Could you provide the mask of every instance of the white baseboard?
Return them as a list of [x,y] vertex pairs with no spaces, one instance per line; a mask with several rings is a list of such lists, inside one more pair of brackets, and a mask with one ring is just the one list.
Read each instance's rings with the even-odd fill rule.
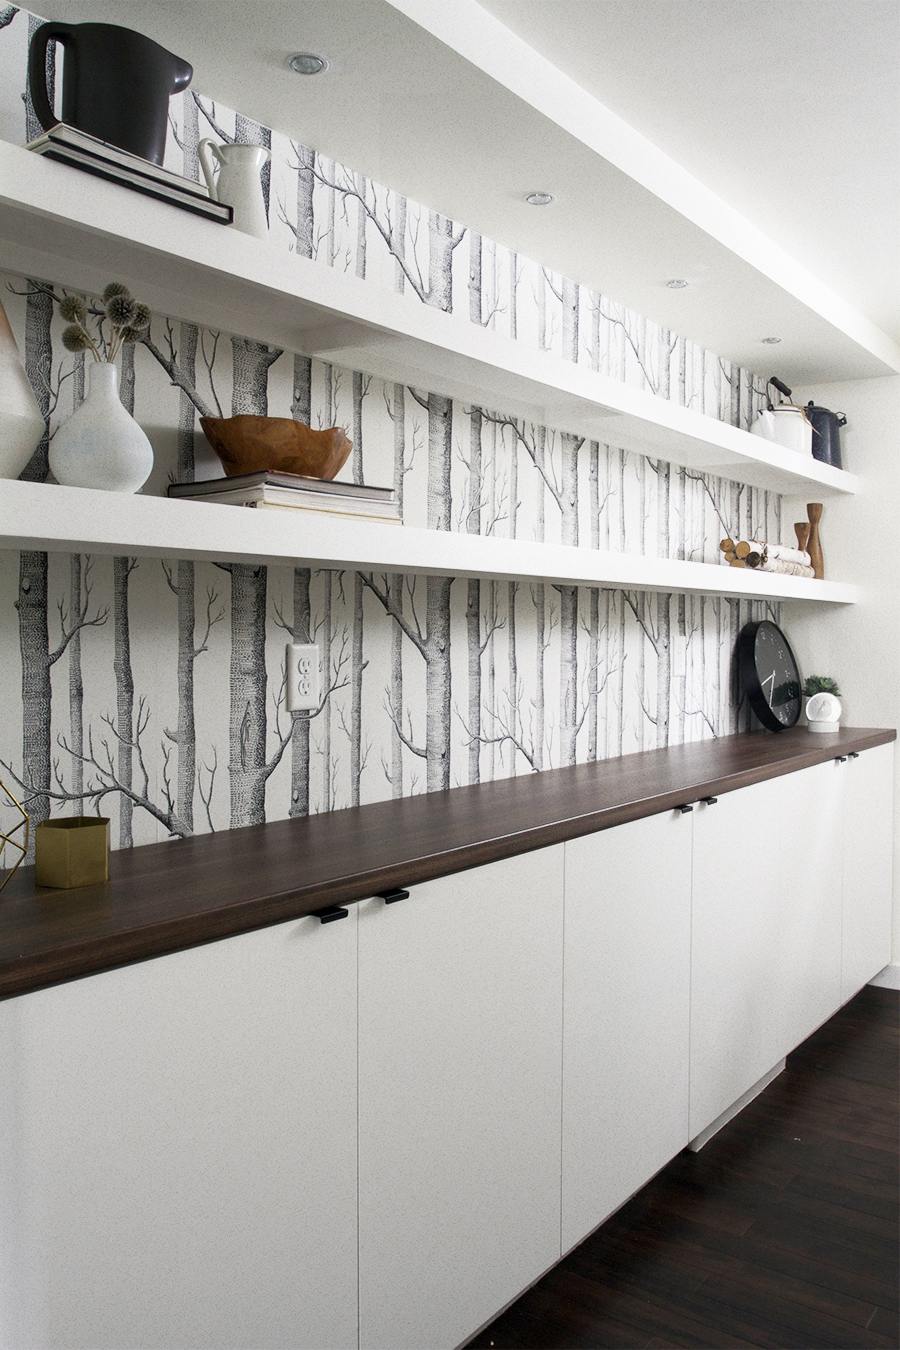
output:
[[771,1083],[785,1068],[786,1060],[782,1059],[736,1101],[690,1141],[688,1146],[691,1151],[698,1152],[720,1130]]
[[893,989],[900,990],[900,961],[895,961],[886,966],[882,971],[871,979],[868,983],[874,986]]

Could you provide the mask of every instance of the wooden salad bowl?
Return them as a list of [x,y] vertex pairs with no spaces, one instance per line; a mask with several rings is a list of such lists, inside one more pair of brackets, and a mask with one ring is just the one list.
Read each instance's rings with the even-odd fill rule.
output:
[[200,417],[200,423],[208,441],[222,462],[227,477],[268,470],[290,473],[328,480],[333,479],[344,465],[352,449],[352,443],[342,428],[315,430],[289,418],[273,418],[254,415],[239,415],[229,418]]

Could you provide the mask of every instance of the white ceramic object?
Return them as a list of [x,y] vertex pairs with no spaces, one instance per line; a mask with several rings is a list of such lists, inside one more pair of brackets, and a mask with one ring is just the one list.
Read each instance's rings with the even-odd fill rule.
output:
[[87,364],[89,390],[84,402],[57,430],[49,445],[49,466],[58,482],[64,485],[135,494],[147,479],[153,466],[153,452],[148,438],[122,404],[118,392],[118,371],[114,364],[91,362]]
[[[208,139],[200,141],[199,158],[211,199],[233,206],[233,225],[235,229],[263,239],[268,237],[268,225],[262,191],[260,173],[271,156],[267,148],[243,143],[219,145]],[[215,176],[213,158],[219,163],[219,174]]]
[[842,707],[840,700],[834,695],[826,692],[820,692],[809,697],[806,704],[806,713],[809,731],[815,733],[834,733],[839,730]]
[[45,431],[45,423],[20,357],[14,335],[4,310],[0,304],[0,478],[17,478],[29,462]]
[[782,404],[771,410],[763,408],[751,426],[751,432],[801,454],[812,456],[812,426],[807,419],[802,408],[796,405]]

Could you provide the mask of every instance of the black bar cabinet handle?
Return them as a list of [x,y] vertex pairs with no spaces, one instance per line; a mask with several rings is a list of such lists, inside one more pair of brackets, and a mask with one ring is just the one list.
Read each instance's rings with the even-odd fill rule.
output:
[[683,804],[678,809],[681,814],[691,813],[694,809],[692,804]]
[[312,912],[310,917],[317,917],[322,924],[333,922],[348,917],[349,912],[346,908],[335,906],[330,906]]
[[850,759],[854,759],[859,757],[859,752],[850,752],[849,757]]
[[704,804],[709,805],[717,804],[718,798],[714,796],[708,796],[701,799]]
[[848,756],[836,756],[836,762],[841,763],[846,762]]
[[378,898],[382,898],[385,904],[393,904],[409,898],[409,891],[404,889],[394,889],[386,892],[378,893]]

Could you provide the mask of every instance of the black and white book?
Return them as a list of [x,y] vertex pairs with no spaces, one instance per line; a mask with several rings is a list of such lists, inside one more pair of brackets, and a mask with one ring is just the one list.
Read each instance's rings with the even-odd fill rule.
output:
[[312,478],[273,471],[261,471],[256,473],[198,481],[170,483],[167,494],[174,498],[201,500],[233,505],[283,507],[400,524],[401,514],[394,489]]
[[234,215],[231,206],[211,200],[204,186],[60,122],[41,136],[28,143],[26,148],[47,158],[70,165],[223,224],[230,224]]

